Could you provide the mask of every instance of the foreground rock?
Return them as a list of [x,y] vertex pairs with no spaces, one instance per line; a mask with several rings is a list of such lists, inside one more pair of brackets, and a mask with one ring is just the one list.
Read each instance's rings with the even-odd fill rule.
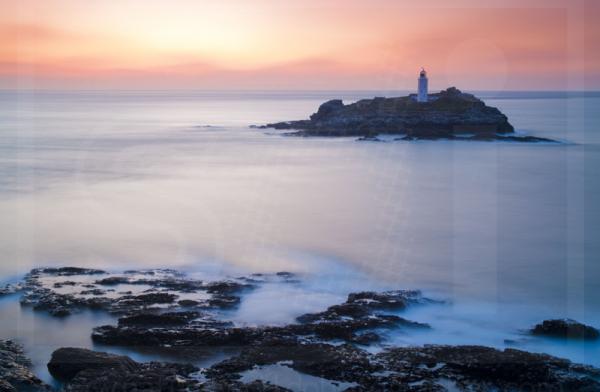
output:
[[261,127],[295,131],[289,135],[308,136],[360,136],[362,140],[377,141],[376,134],[405,134],[407,140],[424,139],[451,139],[460,137],[465,140],[496,140],[534,142],[552,140],[540,138],[512,136],[514,129],[505,115],[496,108],[488,106],[481,100],[472,95],[452,87],[435,94],[431,94],[429,103],[418,103],[413,96],[365,99],[345,106],[341,100],[331,100],[322,104],[317,111],[307,120],[291,121],[267,124]]
[[592,340],[596,340],[600,338],[600,333],[597,329],[570,319],[555,319],[551,320],[546,320],[541,323],[536,325],[530,332],[535,335],[575,339]]
[[21,346],[9,340],[0,340],[0,392],[11,392],[22,391],[27,392],[50,391],[50,388],[34,375],[28,367],[32,364],[24,354]]
[[207,378],[219,380],[235,379],[240,373],[253,368],[277,363],[316,377],[355,384],[348,390],[359,391],[444,391],[448,390],[481,391],[493,390],[506,391],[530,391],[534,390],[553,391],[600,391],[600,383],[593,379],[599,375],[598,369],[572,364],[567,360],[541,354],[534,354],[512,349],[502,351],[482,346],[430,346],[389,349],[379,354],[371,354],[350,345],[337,346],[322,344],[296,344],[287,346],[261,347],[248,347],[243,349],[240,355],[217,364],[206,371]]
[[96,352],[85,349],[77,348],[61,348],[53,352],[50,362],[47,364],[48,370],[52,376],[60,380],[68,381],[74,378],[81,371],[90,369],[99,370],[105,370],[107,369],[129,371],[134,372],[139,370],[139,365],[128,357],[115,355],[102,352]]
[[140,391],[166,392],[185,391],[222,391],[275,392],[286,391],[286,389],[258,381],[246,384],[235,380],[205,382],[197,373],[199,369],[189,364],[161,363],[157,362],[139,363],[128,357],[76,348],[61,348],[54,352],[48,366],[52,375],[66,382],[64,389],[67,392]]
[[55,378],[67,382],[66,391],[183,391],[196,382],[186,378],[191,373],[198,369],[189,365],[153,363],[137,363],[128,357],[99,352],[78,348],[61,348],[53,352],[52,357],[47,366],[49,371]]

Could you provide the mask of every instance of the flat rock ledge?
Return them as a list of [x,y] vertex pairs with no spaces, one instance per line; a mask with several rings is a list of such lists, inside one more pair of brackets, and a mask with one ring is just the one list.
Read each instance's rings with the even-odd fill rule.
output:
[[21,391],[32,392],[51,391],[50,387],[46,385],[32,373],[29,368],[31,364],[29,360],[24,354],[22,347],[18,344],[10,340],[0,340],[0,392],[14,392]]
[[[542,354],[535,354],[513,349],[500,350],[479,346],[441,346],[435,345],[401,348],[393,348],[374,354],[351,345],[309,344],[287,344],[252,346],[241,349],[241,353],[203,370],[190,365],[154,362],[138,363],[126,357],[80,349],[58,349],[48,366],[51,371],[70,375],[63,390],[72,392],[99,391],[287,391],[288,389],[260,379],[245,383],[241,381],[243,372],[274,364],[288,367],[297,372],[320,378],[325,382],[351,385],[345,391],[523,391],[599,391],[600,385],[595,379],[600,375],[599,369],[573,364],[566,360]],[[81,360],[75,373],[71,361],[72,356]]]
[[485,141],[538,142],[555,142],[550,139],[527,136],[517,136],[507,117],[497,108],[488,106],[480,99],[471,94],[464,93],[453,86],[436,94],[430,94],[430,101],[425,103],[417,102],[413,96],[365,99],[346,105],[341,100],[336,99],[324,102],[308,120],[286,121],[258,126],[263,129],[290,130],[286,135],[301,136],[356,136],[362,141],[380,141],[376,135],[383,134],[406,135],[399,140],[430,140],[443,139]]

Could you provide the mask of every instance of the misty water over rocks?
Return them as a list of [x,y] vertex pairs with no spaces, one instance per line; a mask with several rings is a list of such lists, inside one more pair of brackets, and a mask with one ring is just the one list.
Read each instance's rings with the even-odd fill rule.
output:
[[[247,126],[309,116],[324,100],[343,97],[346,101],[391,94],[376,92],[203,93],[177,92],[25,92],[0,92],[0,213],[3,217],[0,236],[2,281],[16,281],[33,267],[73,265],[111,270],[150,268],[175,268],[206,279],[290,270],[303,276],[301,283],[264,285],[245,295],[238,308],[225,316],[238,325],[286,325],[302,314],[317,312],[344,301],[348,293],[367,290],[418,289],[444,303],[406,309],[402,317],[431,325],[431,329],[387,333],[388,344],[481,344],[543,352],[598,366],[599,343],[528,336],[521,331],[546,319],[569,318],[600,327],[599,246],[600,210],[592,201],[600,192],[600,165],[598,97],[594,94],[528,93],[476,93],[506,113],[518,132],[565,141],[559,145],[525,145],[510,143],[413,142],[361,143],[352,138],[289,138],[251,128]],[[58,320],[19,306],[16,295],[0,298],[0,338],[20,338],[41,375],[52,350],[65,344],[91,348],[90,331],[96,326],[116,323],[113,316],[86,311]],[[139,361],[163,357],[154,353],[126,353]]]

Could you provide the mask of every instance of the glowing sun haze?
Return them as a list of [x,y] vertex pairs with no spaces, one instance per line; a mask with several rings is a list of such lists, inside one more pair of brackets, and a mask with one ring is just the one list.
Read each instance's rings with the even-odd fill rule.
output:
[[408,2],[379,0],[231,1],[153,0],[89,1],[71,0],[0,0],[0,88],[191,88],[224,89],[413,89],[417,72],[422,64],[432,72],[432,89],[452,85],[472,89],[592,89],[600,87],[600,56],[596,48],[600,32],[595,16],[600,8],[600,2],[580,0],[469,1],[465,0]]

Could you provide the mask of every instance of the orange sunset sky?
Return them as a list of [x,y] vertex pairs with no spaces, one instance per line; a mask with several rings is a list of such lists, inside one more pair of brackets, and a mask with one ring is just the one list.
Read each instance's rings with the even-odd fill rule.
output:
[[120,88],[151,89],[174,88],[222,89],[413,89],[420,65],[428,68],[432,90],[452,85],[467,89],[600,90],[600,0],[483,0],[475,1],[305,0],[301,1],[269,0],[244,1],[160,0],[0,0],[0,88]]

